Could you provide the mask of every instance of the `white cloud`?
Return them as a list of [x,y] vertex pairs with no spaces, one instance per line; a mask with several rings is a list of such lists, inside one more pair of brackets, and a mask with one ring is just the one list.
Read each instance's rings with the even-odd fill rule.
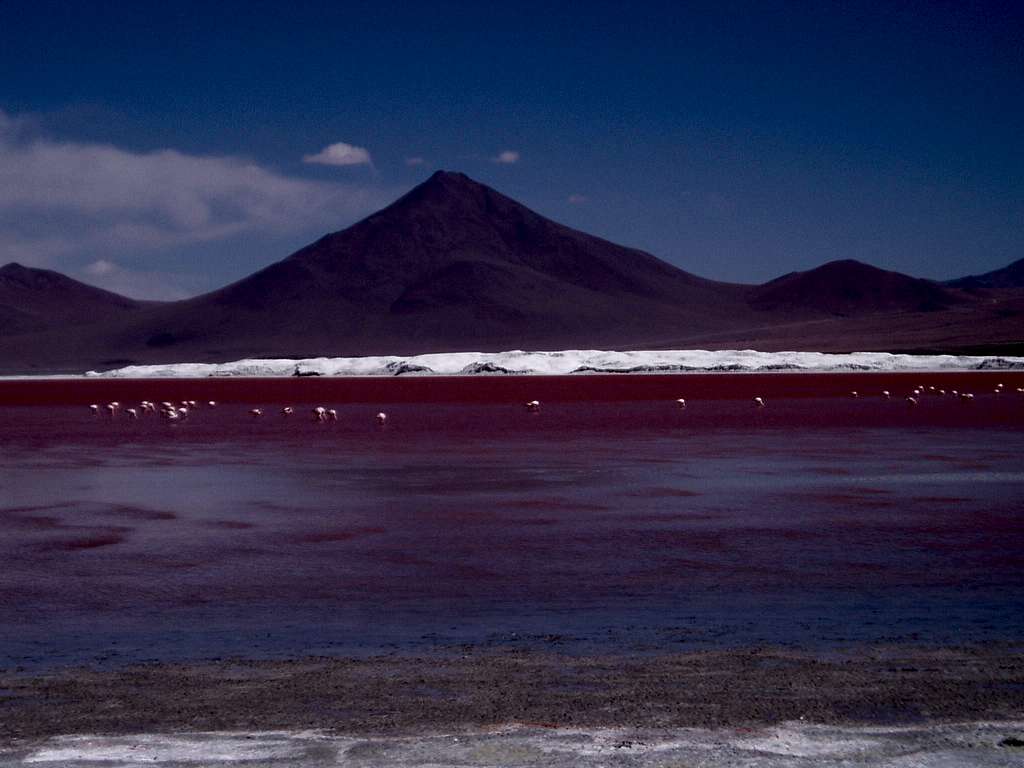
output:
[[422,165],[426,162],[423,157],[416,156],[414,157],[409,157],[405,159],[405,164],[408,166],[418,166]]
[[105,259],[100,259],[86,266],[83,271],[87,274],[94,277],[102,277],[110,274],[114,272],[118,269],[117,265],[113,262]]
[[567,201],[569,204],[576,205],[580,205],[586,203],[588,200],[587,196],[577,193],[573,193],[568,196]]
[[505,149],[492,159],[494,163],[503,164],[516,164],[520,159],[520,153],[517,151]]
[[303,162],[307,163],[334,166],[372,165],[370,154],[365,148],[359,147],[342,142],[337,142],[326,147],[317,154],[303,156]]
[[82,255],[131,254],[225,240],[243,234],[272,234],[333,229],[371,211],[383,201],[379,190],[350,184],[331,183],[288,177],[242,157],[193,155],[172,149],[138,152],[107,145],[41,138],[26,119],[0,112],[0,264],[15,260],[32,265],[62,268],[60,261],[81,263]]

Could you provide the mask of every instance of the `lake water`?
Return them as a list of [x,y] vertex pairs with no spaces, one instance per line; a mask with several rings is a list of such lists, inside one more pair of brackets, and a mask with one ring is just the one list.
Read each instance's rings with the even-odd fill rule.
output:
[[337,423],[314,424],[306,409],[287,419],[271,404],[262,420],[249,417],[245,404],[199,409],[186,423],[94,417],[83,407],[0,408],[0,668],[246,656],[458,651],[464,645],[549,647],[566,652],[647,652],[761,644],[832,649],[869,641],[935,644],[1022,640],[1024,626],[1024,402],[992,395],[948,416],[961,405],[833,398],[771,401],[765,410],[737,401],[695,403],[683,411],[663,402],[557,403],[531,414],[518,405],[385,405],[387,426],[375,424],[376,407],[342,405]]

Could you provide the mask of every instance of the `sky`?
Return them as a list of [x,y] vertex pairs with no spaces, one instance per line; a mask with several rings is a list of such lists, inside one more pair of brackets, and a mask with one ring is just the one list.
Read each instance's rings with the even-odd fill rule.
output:
[[1024,4],[959,2],[459,3],[326,2],[82,3],[0,0],[0,261],[44,267],[138,298],[171,299],[194,295],[234,281],[382,207],[439,169],[459,170],[562,223],[646,251],[706,278],[756,283],[835,259],[851,258],[923,277],[945,279],[1000,267],[1024,256]]

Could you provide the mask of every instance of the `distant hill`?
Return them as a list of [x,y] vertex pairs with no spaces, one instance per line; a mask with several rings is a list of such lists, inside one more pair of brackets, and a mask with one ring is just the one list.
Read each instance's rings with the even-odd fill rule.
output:
[[945,284],[951,287],[968,290],[975,289],[1003,289],[1024,288],[1024,257],[1002,268],[978,275],[969,276],[950,281]]
[[753,289],[750,294],[750,303],[757,308],[773,312],[785,312],[809,315],[857,316],[882,312],[928,312],[952,307],[965,301],[960,295],[932,281],[911,277],[901,273],[883,270],[854,260],[832,261],[812,270],[790,273]]
[[[838,261],[754,286],[703,280],[647,254],[560,225],[462,174],[441,171],[386,208],[348,228],[326,236],[263,270],[214,292],[183,301],[160,304],[133,301],[47,271],[9,265],[0,270],[0,372],[78,371],[136,363],[223,361],[247,357],[347,356],[481,350],[593,348],[745,348],[843,351],[957,347],[1024,342],[1024,291],[983,295],[850,261]],[[991,274],[1006,282],[1022,269],[1019,263]]]
[[0,334],[11,335],[62,327],[103,322],[122,317],[139,309],[146,304],[77,281],[54,271],[26,267],[16,263],[10,263],[0,268]]

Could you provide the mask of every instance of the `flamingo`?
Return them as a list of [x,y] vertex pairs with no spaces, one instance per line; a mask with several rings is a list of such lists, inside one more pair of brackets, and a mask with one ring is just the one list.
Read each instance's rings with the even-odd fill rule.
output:
[[117,410],[117,406],[113,403],[106,405],[105,407],[110,417],[114,417]]
[[126,415],[131,419],[137,419],[139,415],[135,408],[130,408],[126,410]]
[[254,417],[262,417],[263,413],[262,409],[258,408],[253,408],[248,412]]
[[338,421],[338,415],[336,409],[330,409],[327,411],[327,415],[330,420],[335,422]]
[[675,401],[679,407],[680,408],[686,408],[687,404],[685,399],[684,398],[680,398]]
[[99,405],[97,404],[90,404],[89,408],[93,415],[98,415],[99,413]]
[[287,416],[291,415],[293,412],[293,408],[291,407],[284,407],[282,410],[282,415]]
[[537,400],[532,400],[525,403],[525,406],[528,410],[535,411],[539,410],[540,406],[540,402]]
[[382,425],[386,423],[387,418],[387,414],[383,412],[378,412],[375,417],[378,424]]
[[916,406],[918,404],[918,400],[915,397],[911,396],[907,396],[905,399],[908,404],[912,406]]
[[859,393],[856,391],[851,391],[850,395],[851,395],[852,398],[859,398]]
[[883,390],[881,393],[884,398],[886,399],[890,399],[891,395],[891,393],[887,390]]
[[766,404],[763,398],[759,396],[755,396],[752,401],[757,407],[762,408],[766,406]]
[[326,413],[326,409],[322,406],[317,406],[312,411],[315,421],[321,422],[325,422],[327,420]]
[[208,402],[208,406],[211,407],[216,407],[217,403],[216,401],[211,400],[209,401]]

